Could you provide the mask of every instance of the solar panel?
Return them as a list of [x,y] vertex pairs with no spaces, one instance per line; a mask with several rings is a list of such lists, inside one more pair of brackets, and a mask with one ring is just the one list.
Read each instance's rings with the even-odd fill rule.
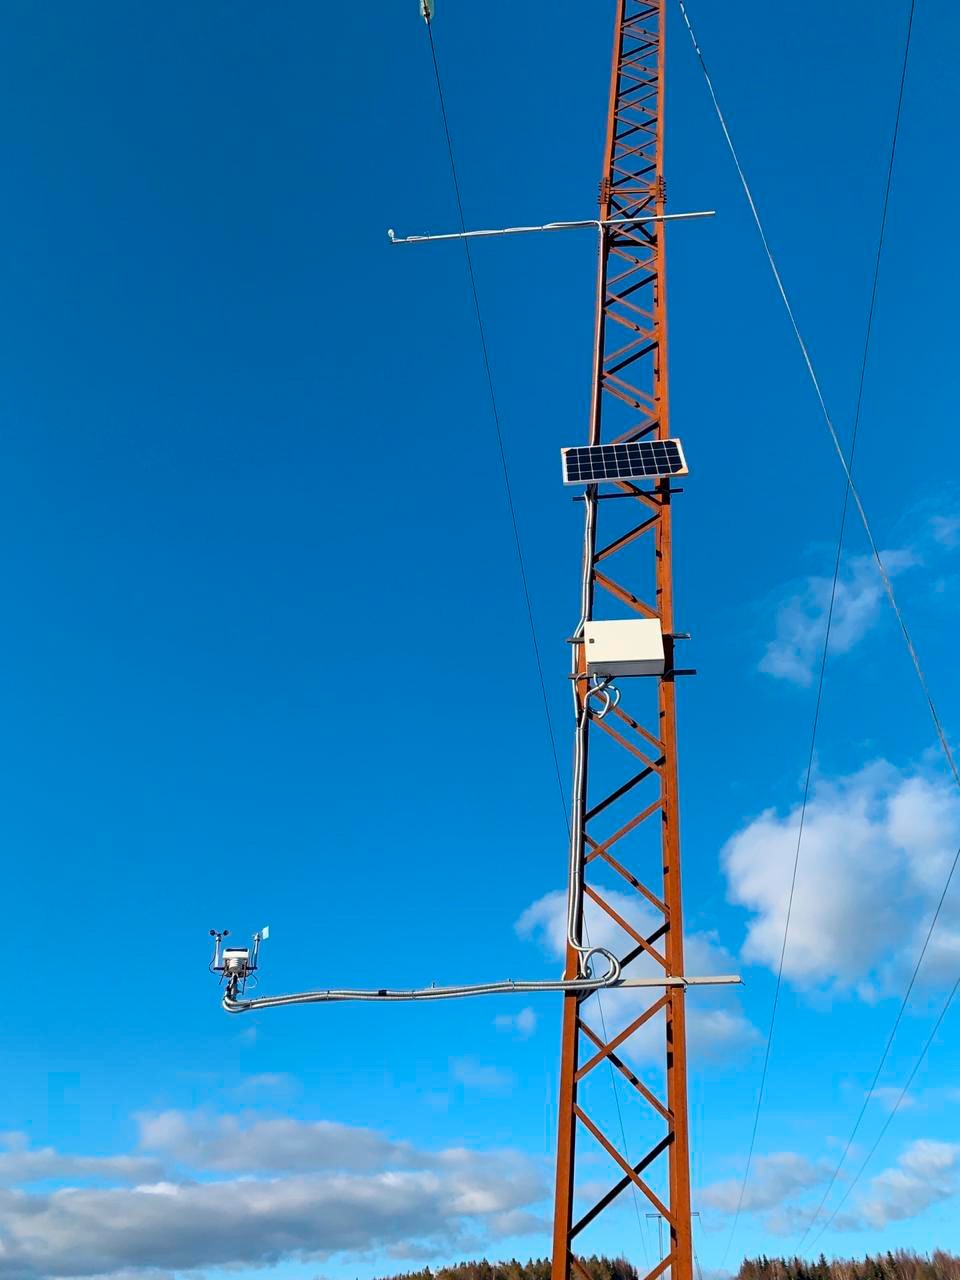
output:
[[561,450],[564,485],[591,484],[603,481],[634,478],[665,478],[688,473],[681,443],[678,439],[644,440],[613,444],[566,448]]

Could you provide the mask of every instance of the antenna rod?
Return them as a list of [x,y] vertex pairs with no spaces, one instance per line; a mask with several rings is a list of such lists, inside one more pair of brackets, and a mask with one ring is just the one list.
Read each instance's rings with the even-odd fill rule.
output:
[[489,237],[592,228],[596,229],[627,228],[644,225],[713,217],[716,210],[704,210],[688,212],[612,218],[554,222],[538,225],[508,227],[499,229],[488,229],[449,233],[397,237],[393,229],[388,229],[388,239],[394,244],[407,244]]

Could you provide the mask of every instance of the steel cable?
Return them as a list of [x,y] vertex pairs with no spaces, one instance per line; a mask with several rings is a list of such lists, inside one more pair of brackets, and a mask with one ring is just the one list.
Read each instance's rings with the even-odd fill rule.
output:
[[[542,698],[545,718],[564,819],[567,823],[567,807],[556,739],[551,717],[541,654],[536,629],[525,561],[510,478],[502,427],[473,262],[469,241],[464,238],[463,243],[485,374],[495,429],[505,491],[512,527],[517,559]],[[426,24],[439,103],[461,231],[466,234],[467,228],[459,180],[433,32],[432,23],[428,18]]]
[[[849,457],[844,458],[805,344],[802,338],[730,134],[683,0],[679,0],[680,8],[776,282],[804,358],[845,475],[844,495],[824,641],[821,657],[811,739],[798,828],[798,836],[773,1005],[745,1173],[724,1258],[725,1263],[738,1224],[753,1157],[768,1068],[775,1019],[780,992],[814,758],[828,648],[835,607],[849,499],[853,495],[885,588],[899,623],[948,764],[958,786],[960,777],[917,656],[851,475],[860,421],[895,159],[901,119],[916,0],[910,4],[876,254]],[[960,858],[958,849],[871,1084],[852,1131],[816,1211],[801,1240],[800,1247],[815,1224],[851,1148],[905,1012]],[[952,992],[937,1027],[953,998]],[[921,1061],[929,1045],[929,1040],[921,1055]]]
[[950,992],[944,1005],[911,1071],[877,1137],[853,1178],[846,1187],[843,1195],[818,1233],[813,1242],[814,1247],[832,1223],[874,1156],[893,1119],[907,1095],[909,1089],[932,1044],[935,1037],[960,987],[959,977]]
[[[813,1228],[826,1202],[853,1144],[887,1059],[910,998],[953,877],[960,862],[960,847],[953,860],[948,877],[927,931],[925,938],[879,1062],[853,1127],[844,1147],[841,1156],[832,1173],[827,1187],[811,1220],[800,1239],[798,1252]],[[831,1215],[831,1221],[865,1168],[867,1161],[847,1188],[843,1198]],[[956,986],[951,993],[937,1021],[934,1030],[938,1028],[950,1005],[956,990]],[[929,1047],[928,1040],[909,1079],[912,1080]],[[880,1133],[885,1133],[890,1120],[905,1096],[905,1089]]]
[[755,201],[741,165],[683,1],[678,0],[686,24],[724,135],[746,197],[777,287],[815,392],[833,447],[845,476],[867,538],[884,590],[898,623],[933,723],[939,745],[956,784],[960,789],[960,772],[929,689],[924,671],[895,593],[847,459],[826,405],[825,398],[765,232]]
[[[566,801],[540,651],[515,505],[511,485],[502,428],[469,240],[464,237],[463,243],[480,343],[519,568],[549,738],[564,821],[571,844],[571,855],[568,879],[568,903],[567,940],[579,955],[581,975],[587,976],[593,954],[599,954],[619,973],[619,963],[614,955],[603,948],[583,947],[580,937],[581,922],[583,850],[577,839],[578,821],[574,820],[572,833],[567,814]],[[467,226],[432,25],[429,19],[426,24],[439,103],[461,230],[465,235]]]
[[[798,1251],[807,1239],[826,1203],[849,1153],[887,1060],[928,948],[932,934],[939,919],[946,895],[960,861],[960,848],[954,857],[949,873],[880,1059],[852,1129],[822,1197],[798,1245]],[[851,453],[856,439],[856,429],[859,422],[871,328],[877,292],[881,255],[902,109],[915,12],[916,0],[911,0],[908,18],[893,138],[887,174],[880,239],[874,273],[869,319],[858,393],[857,410]],[[844,502],[844,518],[847,510],[848,486]]]
[[[405,989],[325,989],[244,1000],[237,998],[238,982],[229,983],[222,1002],[227,1012],[238,1013],[287,1005],[349,1001],[419,1001],[470,997],[483,995],[540,992],[577,992],[589,994],[619,981],[622,965],[616,956],[605,948],[582,944],[582,846],[578,862],[574,855],[579,843],[571,838],[572,855],[569,864],[567,941],[580,957],[580,975],[573,979],[530,981],[507,980],[481,984]],[[571,832],[550,710],[521,541],[476,279],[468,239],[463,243],[512,528],[522,586],[565,827],[569,837]],[[466,233],[465,216],[432,28],[429,18],[426,22],[439,102],[461,228]],[[590,965],[595,956],[601,956],[608,966],[605,972],[594,978]]]
[[[592,949],[585,921],[582,925],[582,815],[578,812],[572,827],[568,813],[555,734],[550,713],[542,662],[536,632],[517,517],[513,499],[505,448],[469,241],[464,239],[464,247],[505,486],[538,674],[564,820],[570,847],[570,864],[568,870],[568,895],[567,928],[568,939],[581,958],[582,971],[589,971],[589,961],[593,954],[601,954],[609,961],[616,959],[603,948]],[[432,27],[429,17],[426,22],[440,108],[462,234],[467,228]],[[586,696],[581,709],[574,680],[573,693],[577,724],[575,762],[574,797],[576,802],[579,772],[583,766],[583,733],[587,725],[580,720],[589,716]],[[629,1152],[617,1078],[613,1064],[607,1061],[624,1153],[629,1162]],[[606,1042],[608,1036],[602,1000],[598,985],[595,989],[602,1032]],[[641,1237],[643,1226],[636,1187],[632,1187],[634,1206]],[[587,946],[583,947],[577,936],[582,926]],[[601,240],[604,234],[603,224],[597,224]],[[578,631],[582,630],[583,616]]]

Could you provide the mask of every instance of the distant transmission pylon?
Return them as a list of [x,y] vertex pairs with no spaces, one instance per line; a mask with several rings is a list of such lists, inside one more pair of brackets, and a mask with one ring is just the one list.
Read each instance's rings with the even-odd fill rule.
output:
[[[626,941],[621,967],[643,956],[665,977],[684,976],[677,765],[675,634],[673,617],[671,499],[675,491],[667,474],[647,488],[626,477],[586,487],[581,623],[572,641],[576,731],[572,864],[580,851],[581,903],[590,901]],[[652,1280],[669,1270],[673,1280],[693,1280],[684,985],[666,985],[607,1040],[594,1020],[598,997],[570,990],[563,999],[552,1280],[586,1275],[576,1258],[580,1234],[631,1185],[663,1216],[670,1248],[647,1275]],[[636,475],[637,471],[611,469],[605,459],[627,456],[609,446],[670,439],[664,228],[661,220],[618,227],[615,220],[664,215],[663,136],[666,0],[618,0],[600,201],[595,353],[588,442],[602,477]],[[592,693],[598,677],[623,674],[631,623],[597,620],[598,597],[642,621],[662,640],[663,664],[655,680],[623,680],[623,706],[599,707]],[[644,1154],[626,1156],[602,1125],[598,1070],[611,1064],[645,1105]],[[618,1175],[605,1194],[586,1208],[578,1197],[577,1144],[585,1134],[610,1158]],[[665,1053],[665,1096],[658,1096],[625,1061],[633,1035],[660,1023]],[[613,883],[643,899],[646,922],[639,930],[611,901],[608,887],[590,881],[601,868]],[[581,956],[568,945],[565,977],[580,972]],[[613,1017],[623,997],[610,993],[606,1012]],[[613,657],[607,664],[592,659],[603,652]]]

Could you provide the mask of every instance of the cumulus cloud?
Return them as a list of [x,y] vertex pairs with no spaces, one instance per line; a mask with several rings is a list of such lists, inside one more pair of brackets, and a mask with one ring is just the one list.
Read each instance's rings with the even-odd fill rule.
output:
[[[757,1038],[757,1032],[745,1018],[738,997],[730,987],[711,991],[692,987],[688,993],[687,1016],[688,1041],[691,1054],[702,1057],[723,1057]],[[537,939],[548,954],[562,963],[566,944],[566,892],[554,891],[537,900],[523,912],[515,927],[521,937]],[[734,960],[713,931],[688,934],[685,940],[685,968],[690,975],[732,974],[737,968]],[[594,901],[587,899],[584,908],[586,929],[593,944],[623,955],[633,948],[634,942]],[[616,890],[604,890],[604,896],[609,905],[646,937],[662,923],[662,918],[638,895],[629,895]],[[639,989],[625,988],[604,993],[603,999],[610,1031],[624,1024],[650,1004],[650,993]],[[656,1019],[643,1026],[624,1046],[623,1053],[637,1061],[660,1061],[663,1056],[663,1032]],[[660,966],[646,955],[631,963],[628,976],[643,977],[656,975]]]
[[[779,1206],[789,1197],[817,1185],[829,1175],[829,1163],[825,1161],[813,1162],[801,1155],[791,1152],[780,1152],[755,1158],[751,1166],[750,1176],[744,1193],[742,1209],[745,1213],[771,1209]],[[726,1214],[736,1213],[742,1184],[741,1177],[716,1182],[704,1188],[699,1198],[706,1206]]]
[[956,514],[934,516],[931,521],[931,529],[932,535],[936,542],[948,548],[953,548],[960,545],[960,515]]
[[412,1157],[410,1144],[395,1142],[373,1130],[325,1121],[307,1123],[288,1117],[277,1118],[243,1115],[222,1115],[201,1110],[190,1112],[172,1110],[138,1115],[141,1148],[193,1169],[247,1173],[272,1172],[311,1172],[334,1169],[361,1172],[401,1166]]
[[[914,1218],[931,1206],[951,1198],[958,1190],[958,1164],[960,1145],[924,1138],[913,1141],[901,1153],[894,1164],[873,1177],[867,1186],[835,1220],[836,1230],[881,1229],[891,1222]],[[814,1161],[791,1151],[756,1157],[753,1163],[742,1206],[744,1212],[763,1214],[763,1226],[774,1235],[790,1235],[809,1225],[817,1198],[805,1204],[796,1199],[826,1181],[833,1166],[828,1158]],[[708,1185],[701,1194],[701,1202],[725,1216],[736,1212],[742,1179],[732,1178]]]
[[879,1105],[887,1111],[892,1111],[895,1107],[899,1110],[908,1110],[914,1108],[918,1105],[918,1099],[910,1093],[904,1094],[901,1100],[902,1088],[895,1086],[876,1086],[869,1094],[870,1099],[877,1101]]
[[[912,967],[960,838],[960,801],[951,787],[918,771],[901,771],[880,760],[845,778],[815,780],[804,821],[802,856],[793,904],[784,975],[797,986],[855,989],[867,999],[899,987],[904,970]],[[770,808],[753,819],[724,845],[721,856],[730,901],[750,911],[743,958],[775,969],[779,959],[798,833],[800,805],[784,814]],[[928,980],[954,973],[960,958],[960,933],[957,908],[948,903],[927,953],[923,973]]]
[[468,1089],[480,1092],[497,1093],[509,1091],[516,1081],[512,1073],[494,1065],[480,1063],[477,1059],[467,1056],[451,1059],[450,1064],[451,1075],[455,1081]]
[[292,1076],[287,1073],[277,1072],[265,1072],[244,1077],[231,1091],[235,1098],[245,1101],[261,1101],[268,1097],[291,1097],[299,1092],[299,1082]]
[[285,1258],[304,1259],[346,1250],[369,1249],[411,1239],[442,1242],[457,1238],[459,1219],[510,1210],[516,1192],[505,1174],[453,1177],[423,1170],[365,1176],[337,1175],[187,1184],[151,1189],[70,1190],[26,1199],[10,1192],[0,1198],[0,1223],[4,1239],[0,1276],[40,1276],[106,1274],[144,1259],[166,1269],[274,1264]]
[[891,1222],[916,1217],[929,1207],[952,1197],[957,1189],[957,1167],[960,1146],[932,1139],[917,1139],[903,1151],[895,1164],[871,1179],[869,1189],[860,1196],[853,1209],[837,1217],[836,1224],[839,1229],[881,1229]]
[[[759,664],[759,669],[768,675],[803,685],[809,685],[822,648],[832,588],[832,577],[810,576],[781,602],[776,612],[775,633]],[[860,642],[877,620],[884,594],[875,562],[868,556],[852,557],[844,567],[838,582],[831,628],[831,653],[846,654]],[[882,552],[888,574],[893,577],[921,562],[913,551],[902,549]]]
[[[485,1240],[542,1229],[536,1209],[549,1191],[541,1165],[518,1152],[451,1149],[428,1153],[362,1129],[286,1122],[283,1129],[267,1128],[273,1122],[168,1112],[140,1118],[141,1138],[157,1152],[192,1165],[191,1174],[172,1174],[135,1186],[69,1187],[48,1192],[0,1189],[0,1277],[12,1280],[53,1280],[62,1276],[101,1280],[165,1280],[170,1273],[209,1268],[254,1267],[323,1258],[340,1252],[389,1250],[398,1255],[424,1248],[455,1248],[464,1239]],[[114,1180],[127,1177],[141,1157],[114,1157]],[[299,1170],[266,1177],[259,1171],[278,1168]],[[223,1177],[226,1168],[243,1172],[242,1176]],[[269,1151],[271,1138],[277,1141],[279,1153]],[[316,1157],[308,1173],[306,1152]],[[350,1147],[351,1133],[361,1156]]]
[[494,1019],[494,1025],[498,1031],[512,1031],[519,1037],[523,1039],[529,1038],[536,1029],[538,1019],[535,1011],[530,1007],[525,1007],[516,1014],[499,1014]]
[[27,1135],[15,1132],[0,1135],[0,1185],[26,1185],[43,1181],[118,1181],[134,1183],[158,1177],[162,1168],[153,1158],[126,1155],[116,1156],[79,1156],[57,1152],[52,1148],[31,1148]]

